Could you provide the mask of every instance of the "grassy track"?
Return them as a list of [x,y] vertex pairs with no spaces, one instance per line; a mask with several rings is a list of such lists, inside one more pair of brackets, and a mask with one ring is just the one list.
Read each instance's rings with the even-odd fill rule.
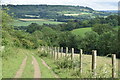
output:
[[30,53],[27,54],[28,58],[26,64],[25,70],[24,71],[22,75],[22,78],[33,78],[34,72],[32,61],[32,58]]
[[[28,56],[28,57],[25,68],[24,70],[21,78],[33,78],[34,74],[34,70],[32,62],[32,57],[30,56],[34,54],[31,54],[36,52],[36,50],[30,50],[22,49],[16,48],[18,49],[14,48],[16,49],[12,48],[18,52],[18,53],[15,54],[17,55],[10,57],[9,55],[9,58],[5,59],[7,58],[3,59],[3,78],[15,78],[13,77],[17,74],[16,73],[20,67],[20,66],[22,63],[22,62],[26,55]],[[41,73],[41,77],[44,78],[55,78],[54,74],[53,74],[52,70],[50,70],[45,66],[43,65],[41,60],[38,56],[34,55],[37,60],[38,61]]]
[[40,67],[41,75],[42,78],[55,78],[54,73],[53,75],[52,70],[50,70],[42,64],[42,62],[40,58],[41,57],[39,57],[36,55],[34,55],[38,62]]
[[92,30],[90,29],[92,28],[81,28],[77,29],[74,29],[72,32],[73,34],[78,35],[84,37],[85,33]]

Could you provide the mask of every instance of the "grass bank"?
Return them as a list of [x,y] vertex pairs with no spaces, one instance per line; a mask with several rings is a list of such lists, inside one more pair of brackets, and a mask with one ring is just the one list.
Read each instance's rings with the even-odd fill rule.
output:
[[15,75],[17,71],[22,63],[22,62],[26,55],[25,52],[26,54],[27,50],[18,48],[10,47],[6,47],[2,54],[3,55],[2,60],[2,72],[3,78],[13,78]]
[[[63,59],[65,58],[62,58],[58,60],[51,59],[47,57],[43,57],[43,58],[46,62],[52,69],[60,78],[92,78],[91,66],[92,64],[91,65],[92,61],[92,56],[90,55],[83,55],[82,60],[83,60],[82,65],[83,66],[82,70],[82,74],[80,76],[79,65],[79,55],[76,54],[75,56],[74,65],[74,69],[68,67],[64,68],[59,67],[61,66],[65,66],[67,64],[69,66],[70,66],[70,62],[65,60]],[[112,67],[111,58],[107,57],[103,57],[97,56],[97,64],[96,73],[97,73],[96,77],[99,78],[111,78],[112,76]],[[118,61],[120,61],[120,60],[117,59],[116,64],[117,69],[116,72],[118,75]]]

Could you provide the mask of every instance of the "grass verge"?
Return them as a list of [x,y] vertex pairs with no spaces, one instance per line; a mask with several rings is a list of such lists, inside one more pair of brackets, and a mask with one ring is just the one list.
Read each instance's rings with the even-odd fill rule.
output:
[[[52,69],[60,78],[92,78],[91,65],[91,55],[83,55],[82,59],[83,57],[83,64],[82,62],[83,67],[83,71],[81,75],[80,76],[79,65],[79,61],[77,61],[78,59],[79,60],[77,55],[74,57],[76,57],[75,60],[76,58],[75,62],[76,61],[75,63],[76,67],[75,65],[74,69],[64,68],[60,68],[56,67],[59,65],[54,63],[55,62],[58,60],[49,59],[51,58],[43,57],[43,58],[46,62]],[[97,73],[96,77],[99,78],[111,78],[112,76],[112,72],[111,74],[112,69],[111,64],[111,58],[105,57],[103,57],[97,56],[97,66],[96,73]],[[116,64],[117,63],[116,65],[118,65],[118,58],[117,60]],[[58,62],[62,63],[61,60]],[[118,66],[116,66],[117,68],[115,69],[118,69]],[[119,73],[117,72],[116,72],[117,74]]]
[[17,71],[20,67],[20,65],[21,65],[24,58],[25,58],[25,54],[23,54],[27,51],[24,49],[14,48],[10,48],[10,50],[12,51],[9,52],[7,50],[2,53],[5,54],[9,53],[10,54],[10,52],[12,53],[11,54],[15,53],[13,54],[15,55],[9,56],[6,58],[3,57],[2,60],[2,72],[3,78],[14,78],[15,75]]

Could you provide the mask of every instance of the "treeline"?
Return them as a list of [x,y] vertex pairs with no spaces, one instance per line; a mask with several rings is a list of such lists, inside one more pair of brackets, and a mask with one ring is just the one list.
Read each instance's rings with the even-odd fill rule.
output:
[[[4,5],[3,4],[3,9],[7,7],[11,10],[8,11],[10,14],[13,13],[17,16],[14,17],[23,18],[44,18],[51,19],[55,19],[60,16],[62,16],[62,13],[59,12],[63,12],[63,15],[65,11],[66,12],[79,13],[80,11],[85,12],[90,12],[94,11],[94,10],[88,7],[78,6],[71,6],[57,5],[6,5],[8,6]],[[38,17],[28,17],[24,15],[29,15],[40,16]],[[86,9],[86,11],[83,10]]]
[[82,28],[89,27],[93,27],[94,25],[101,24],[107,24],[113,28],[117,27],[118,25],[118,20],[119,16],[115,15],[111,15],[111,16],[106,17],[108,18],[99,17],[92,19],[88,20],[90,19],[86,20],[70,20],[67,22],[63,24],[56,25],[52,24],[47,24],[39,25],[35,23],[29,24],[31,25],[25,26],[15,27],[16,29],[20,29],[25,30],[30,33],[32,33],[37,30],[40,30],[44,27],[49,27],[55,30],[60,31],[70,31],[74,29]]
[[[44,27],[44,26],[40,28],[41,27],[34,29],[32,29],[33,24],[31,24],[26,31],[32,34],[36,34],[37,36],[37,33],[40,37],[40,35],[44,37],[41,37],[42,40],[46,42],[48,46],[54,46],[67,47],[71,48],[73,47],[77,49],[82,49],[80,48],[84,49],[87,54],[89,54],[92,52],[90,51],[94,49],[98,50],[98,55],[106,55],[112,53],[118,53],[119,51],[117,47],[118,45],[118,29],[113,27],[108,24],[97,24],[93,25],[92,30],[93,31],[87,32],[86,32],[84,37],[74,35],[69,31],[63,31],[65,32],[58,31],[49,27]],[[30,31],[33,30],[35,31]]]
[[[3,21],[2,28],[3,28],[2,33],[2,45],[5,46],[10,46],[23,47],[29,49],[35,49],[42,45],[47,46],[56,46],[73,48],[78,49],[83,49],[84,51],[84,53],[90,54],[92,49],[93,51],[95,48],[98,52],[98,55],[105,56],[112,53],[118,53],[120,52],[118,48],[119,48],[118,34],[120,33],[120,28],[114,27],[118,24],[113,21],[117,21],[117,16],[115,17],[112,16],[107,18],[97,18],[89,21],[85,20],[88,22],[93,22],[92,27],[92,31],[85,33],[85,36],[83,37],[72,34],[70,30],[75,29],[75,28],[73,25],[74,23],[75,25],[81,22],[79,20],[78,22],[76,21],[69,22],[66,24],[62,24],[62,27],[60,27],[61,25],[52,26],[48,25],[45,24],[41,26],[35,23],[33,23],[24,29],[25,30],[15,29],[7,23],[10,23],[12,21],[11,17],[5,12],[4,11],[3,18],[2,23]],[[90,25],[92,24],[86,23],[86,25]],[[80,24],[77,26],[82,26]],[[82,24],[84,22],[83,20]],[[66,28],[67,26],[67,30]],[[79,28],[81,27],[77,27]],[[102,21],[103,20],[105,21]],[[71,26],[72,25],[72,28]],[[70,28],[72,29],[69,29]]]
[[[95,11],[92,9],[88,7],[78,6],[73,6],[57,5],[2,5],[3,9],[9,8],[8,12],[9,14],[14,16],[16,18],[38,18],[42,19],[40,18],[47,19],[54,19],[56,20],[57,18],[57,21],[63,21],[61,22],[65,21],[64,22],[68,19],[91,19],[92,16],[107,16],[111,14],[111,13],[96,11]],[[63,14],[80,14],[82,13],[87,13],[89,14],[85,14],[77,16],[66,16]]]

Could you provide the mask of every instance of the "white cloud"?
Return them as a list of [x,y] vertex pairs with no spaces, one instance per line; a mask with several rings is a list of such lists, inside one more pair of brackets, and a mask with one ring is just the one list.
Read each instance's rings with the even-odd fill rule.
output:
[[112,9],[110,10],[116,9],[116,11],[118,7],[117,4],[119,0],[2,0],[2,3],[11,4],[42,4],[57,5],[74,5],[87,6],[97,10],[105,10]]

